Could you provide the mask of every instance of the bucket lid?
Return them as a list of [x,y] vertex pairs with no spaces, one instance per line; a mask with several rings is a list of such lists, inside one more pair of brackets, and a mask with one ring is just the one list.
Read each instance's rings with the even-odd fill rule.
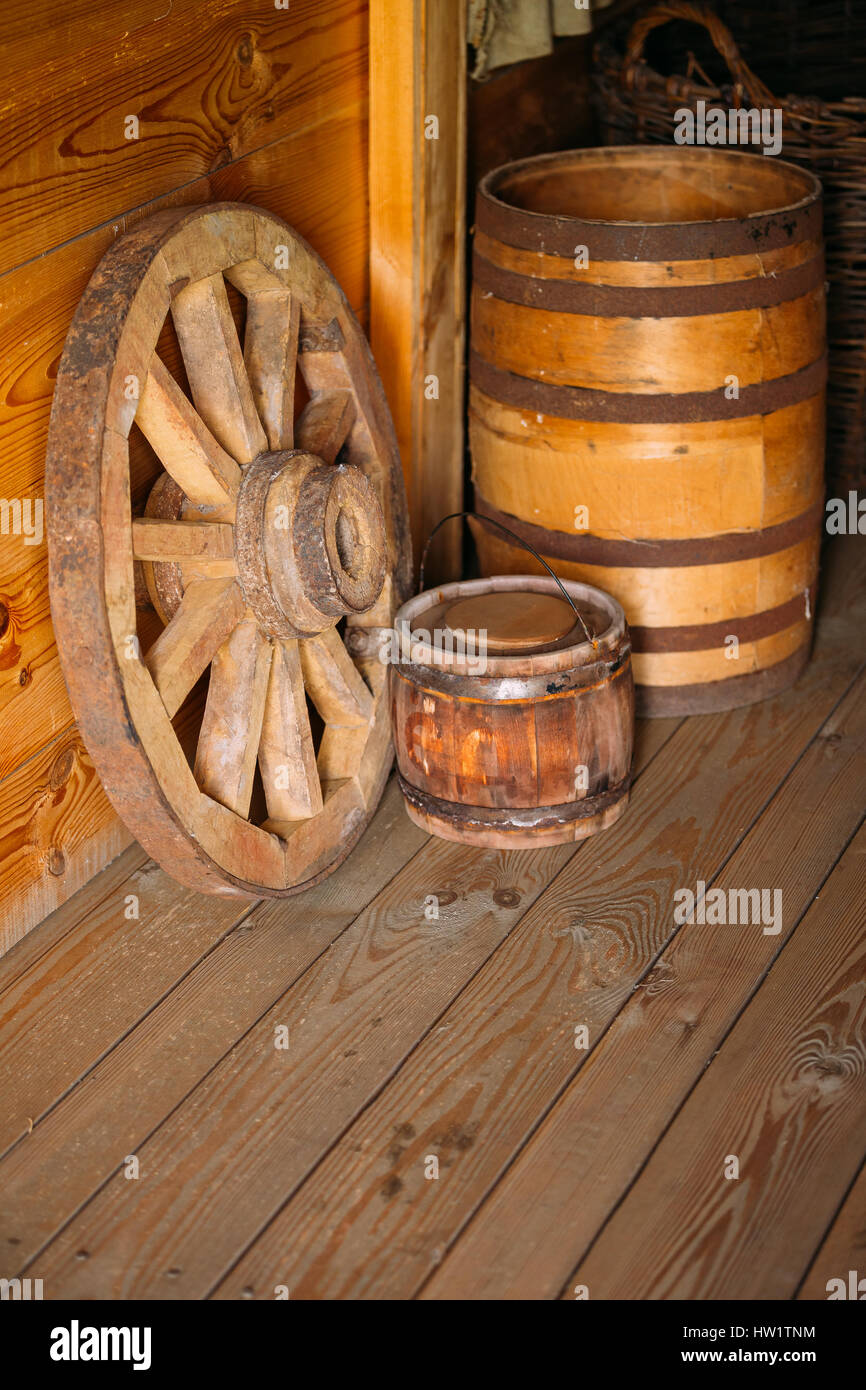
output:
[[527,652],[555,643],[567,635],[575,625],[574,610],[561,598],[552,594],[524,591],[501,591],[485,593],[459,599],[448,608],[444,616],[448,629],[455,633],[461,633],[466,641],[471,633],[485,633],[487,649],[505,652]]

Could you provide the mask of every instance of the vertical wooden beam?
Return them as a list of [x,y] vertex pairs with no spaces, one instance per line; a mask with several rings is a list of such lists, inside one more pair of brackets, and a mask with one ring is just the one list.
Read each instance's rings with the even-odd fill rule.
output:
[[[465,355],[466,0],[370,0],[370,84],[371,344],[395,422],[409,498],[416,565],[427,534],[441,517],[462,507]],[[460,575],[460,526],[453,522],[435,541],[427,567],[431,583]]]

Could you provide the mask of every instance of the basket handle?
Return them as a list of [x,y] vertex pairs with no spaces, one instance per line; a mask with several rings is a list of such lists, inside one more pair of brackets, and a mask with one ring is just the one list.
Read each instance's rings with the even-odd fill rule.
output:
[[688,0],[663,0],[636,19],[628,35],[620,80],[629,88],[636,86],[638,65],[643,62],[643,51],[648,35],[656,28],[677,19],[705,27],[714,46],[724,59],[735,82],[751,100],[760,104],[776,107],[778,103],[770,91],[751,70],[742,57],[731,32],[718,16],[703,4],[692,3]]
[[472,510],[465,510],[443,516],[436,524],[429,534],[422,553],[419,570],[419,592],[424,590],[424,572],[426,559],[434,536],[444,524],[450,520],[472,516],[485,525],[495,527],[531,553],[547,570],[558,586],[562,594],[574,613],[587,639],[595,649],[599,643],[590,633],[582,615],[559,578],[551,567],[528,542],[492,518],[487,517]]

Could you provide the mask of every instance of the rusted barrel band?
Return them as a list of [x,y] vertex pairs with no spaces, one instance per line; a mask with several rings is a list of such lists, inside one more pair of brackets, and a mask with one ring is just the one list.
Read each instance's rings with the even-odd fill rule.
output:
[[478,703],[503,704],[533,702],[538,700],[587,694],[626,676],[630,670],[630,645],[626,636],[615,659],[535,675],[514,677],[457,674],[432,666],[417,664],[404,665],[392,663],[394,674],[418,691]]
[[[514,247],[573,260],[578,246],[585,246],[591,260],[668,261],[697,260],[761,253],[805,240],[819,240],[823,229],[820,184],[812,178],[812,191],[791,207],[745,217],[674,223],[611,222],[527,211],[501,200],[496,191],[525,164],[539,168],[544,157],[492,170],[480,183],[476,204],[476,226],[490,237]],[[565,177],[580,172],[581,160],[555,157]]]
[[824,511],[822,500],[790,521],[748,532],[733,532],[698,538],[617,540],[585,534],[572,535],[538,526],[502,512],[476,492],[476,510],[481,521],[486,515],[495,521],[501,520],[519,537],[526,540],[545,557],[581,564],[597,565],[615,568],[672,568],[729,563],[774,554],[819,533]]
[[810,588],[776,607],[743,617],[707,624],[685,625],[670,627],[631,627],[633,652],[639,653],[667,653],[708,650],[723,647],[729,637],[736,637],[739,642],[752,642],[785,630],[804,620],[814,612],[816,588],[814,583]]
[[824,257],[819,254],[800,265],[769,275],[702,285],[675,285],[656,287],[603,285],[524,275],[496,265],[475,250],[473,257],[473,282],[480,291],[504,301],[550,311],[600,317],[657,318],[695,316],[768,307],[799,298],[825,283]]
[[772,697],[794,684],[808,664],[811,644],[807,641],[787,658],[764,669],[709,682],[675,686],[635,686],[636,713],[637,717],[663,717],[714,713],[743,706]]
[[451,822],[456,826],[487,826],[502,831],[512,830],[518,832],[551,830],[567,822],[588,820],[611,807],[628,794],[632,780],[631,773],[614,787],[578,801],[555,805],[521,808],[490,808],[458,803],[436,797],[413,786],[398,772],[399,785],[406,800],[422,814]]
[[473,383],[492,399],[530,412],[565,419],[626,423],[662,423],[703,422],[768,414],[812,397],[825,387],[827,375],[827,354],[797,372],[740,388],[738,399],[726,399],[724,386],[712,391],[659,394],[643,394],[628,392],[609,392],[568,385],[556,385],[517,375],[494,366],[472,349],[470,353],[470,376]]

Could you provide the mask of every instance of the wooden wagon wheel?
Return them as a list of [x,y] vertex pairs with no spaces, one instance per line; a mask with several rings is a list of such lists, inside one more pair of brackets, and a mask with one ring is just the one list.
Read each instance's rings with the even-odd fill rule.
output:
[[[116,242],[95,271],[72,322],[60,365],[51,418],[46,485],[52,610],[63,671],[80,729],[113,804],[147,851],[174,877],[201,892],[280,897],[309,886],[343,860],[374,811],[392,761],[384,668],[378,659],[379,637],[408,593],[411,563],[403,482],[389,413],[366,342],[336,281],[302,238],[278,218],[248,205],[220,204],[162,212]],[[295,384],[310,399],[298,415]]]

